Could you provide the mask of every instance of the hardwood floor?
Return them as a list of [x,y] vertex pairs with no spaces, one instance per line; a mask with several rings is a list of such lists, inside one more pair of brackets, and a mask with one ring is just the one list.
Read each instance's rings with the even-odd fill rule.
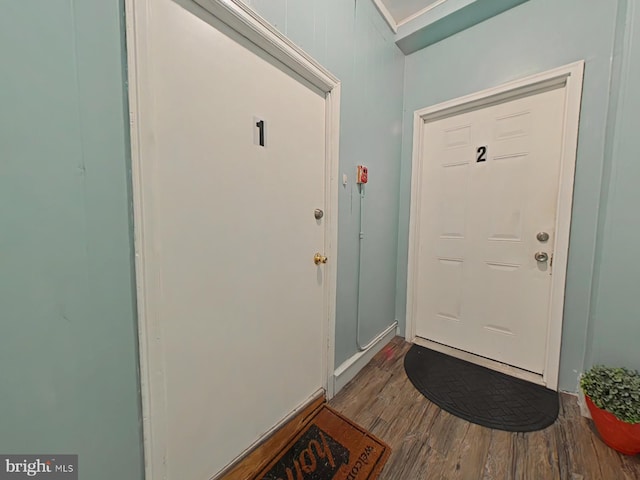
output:
[[331,401],[330,405],[388,443],[394,450],[379,479],[386,480],[459,479],[464,480],[480,479],[487,480],[525,479],[538,480],[556,479],[597,480],[640,479],[640,456],[630,457],[619,454],[605,445],[592,430],[590,420],[581,417],[575,397],[562,394],[560,414],[555,424],[545,430],[529,433],[513,433],[490,429],[470,423],[449,414],[430,402],[417,391],[406,377],[403,366],[403,357],[412,345],[397,337],[382,351]]

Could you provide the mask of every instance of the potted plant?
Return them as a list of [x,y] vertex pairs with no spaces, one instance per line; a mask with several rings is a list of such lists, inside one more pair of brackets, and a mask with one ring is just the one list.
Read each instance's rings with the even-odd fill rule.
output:
[[633,371],[625,368],[614,368],[596,365],[584,374],[579,382],[586,397],[586,401],[597,430],[604,442],[611,447],[624,454],[635,455],[640,453],[640,375],[637,371]]

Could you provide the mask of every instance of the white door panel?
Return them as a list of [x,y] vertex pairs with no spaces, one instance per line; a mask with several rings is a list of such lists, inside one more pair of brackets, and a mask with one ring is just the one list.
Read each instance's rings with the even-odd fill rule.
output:
[[[146,260],[158,281],[151,312],[159,321],[159,336],[150,350],[152,377],[156,418],[151,427],[168,479],[208,479],[323,386],[323,342],[324,282],[322,269],[312,264],[315,251],[324,252],[325,224],[314,219],[314,208],[324,208],[325,176],[325,97],[302,83],[274,60],[240,39],[231,37],[170,0],[154,0],[150,2],[149,57],[154,98],[152,126],[153,158],[142,159],[150,181],[143,186],[152,202],[148,232],[154,253]],[[256,116],[265,121],[266,148],[254,144]]]
[[[423,130],[421,215],[419,226],[419,266],[417,279],[416,334],[421,337],[537,373],[544,371],[551,278],[551,263],[535,261],[534,253],[545,250],[551,258],[554,234],[564,111],[564,88],[554,90],[428,123]],[[486,161],[477,162],[479,146],[487,146]],[[548,242],[537,241],[536,234],[543,231],[550,235]]]

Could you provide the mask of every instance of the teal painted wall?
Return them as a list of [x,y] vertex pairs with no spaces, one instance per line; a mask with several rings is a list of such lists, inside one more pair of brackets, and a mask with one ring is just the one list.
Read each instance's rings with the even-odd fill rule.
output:
[[361,342],[368,342],[395,320],[396,261],[402,118],[404,56],[395,45],[393,34],[370,0],[252,0],[247,2],[250,6],[338,77],[342,83],[341,112],[340,171],[349,177],[348,186],[339,188],[338,267],[336,336],[336,367],[357,352],[356,341],[357,270],[359,222],[359,196],[354,182],[356,165],[363,163],[369,167],[370,182],[367,186],[363,221],[365,236],[363,248],[361,299]]
[[640,190],[637,183],[640,178],[640,140],[637,117],[640,110],[640,93],[637,88],[640,77],[640,6],[634,1],[620,1],[619,32],[620,39],[614,51],[614,67],[620,67],[614,78],[615,88],[612,99],[612,113],[609,124],[607,157],[601,209],[603,213],[599,227],[593,300],[585,363],[586,367],[599,363],[626,366],[640,370],[640,311],[638,307],[638,286],[640,282],[640,257],[637,253],[640,242]]
[[[79,453],[82,472],[91,472],[91,479],[142,478],[142,451],[138,388],[125,83],[122,2],[47,0],[26,2],[0,0],[0,106],[0,313],[3,327],[0,343],[0,452]],[[581,59],[587,62],[585,80],[563,342],[561,388],[574,390],[578,371],[596,361],[640,367],[639,349],[640,327],[635,300],[640,262],[633,252],[640,241],[637,213],[640,194],[633,181],[640,177],[640,142],[634,122],[640,99],[634,80],[640,77],[639,10],[631,1],[534,0],[405,58],[395,46],[390,32],[369,1],[337,0],[251,0],[252,6],[342,80],[341,171],[349,175],[349,186],[340,189],[336,361],[338,365],[355,353],[356,264],[358,243],[358,197],[353,181],[356,164],[366,163],[372,172],[367,194],[363,272],[364,340],[371,338],[396,317],[404,323],[405,311],[412,112],[416,109]],[[403,81],[404,85],[404,131],[402,125]]]
[[[592,284],[596,255],[596,244],[605,158],[605,141],[610,104],[610,85],[613,79],[612,58],[615,43],[618,7],[618,1],[580,0],[532,0],[406,57],[404,123],[400,207],[397,297],[397,317],[404,324],[406,316],[406,286],[412,138],[412,117],[414,110],[583,59],[586,63],[574,199],[561,361],[560,389],[574,391],[585,360],[591,310]],[[603,245],[609,243],[612,248],[626,239],[624,229],[618,233],[612,219],[607,225],[611,232],[603,237]],[[630,158],[620,163],[632,171],[638,165]],[[607,204],[608,209],[623,206],[628,199],[621,195],[614,206]],[[613,332],[624,335],[625,324],[636,320],[627,319]],[[630,154],[634,146],[630,135],[624,150]],[[603,269],[603,278],[616,275],[616,270]],[[617,302],[602,292],[600,302]],[[624,284],[620,277],[616,283],[629,290],[634,283]],[[601,336],[600,328],[593,331],[594,338]],[[618,223],[628,217],[621,213]],[[620,182],[632,182],[629,176]]]
[[96,480],[142,479],[142,451],[140,425],[129,194],[127,120],[124,83],[123,1],[83,0],[0,0],[0,237],[0,453],[78,453],[81,478]]

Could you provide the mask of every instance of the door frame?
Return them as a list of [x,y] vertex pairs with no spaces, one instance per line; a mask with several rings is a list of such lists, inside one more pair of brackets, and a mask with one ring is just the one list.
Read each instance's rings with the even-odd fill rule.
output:
[[[407,317],[406,336],[408,341],[436,347],[448,354],[544,385],[555,391],[558,387],[563,315],[571,217],[584,67],[584,60],[574,63],[422,109],[414,111],[412,167],[407,290]],[[422,170],[423,128],[429,122],[547,91],[565,86],[565,114],[563,124],[562,150],[559,180],[553,264],[544,373],[539,375],[465,352],[416,337],[417,279],[417,268],[420,227],[419,223],[421,202]]]
[[[148,50],[149,4],[152,0],[125,0],[125,6],[131,158],[135,265],[142,418],[146,478],[164,478],[165,441],[167,433],[164,427],[164,405],[156,399],[163,392],[152,388],[151,377],[163,384],[162,370],[152,371],[152,361],[156,360],[154,352],[159,344],[159,319],[157,310],[154,306],[156,293],[153,285],[157,283],[158,276],[149,265],[148,259],[154,255],[152,245],[145,237],[145,232],[153,222],[151,206],[154,198],[144,193],[143,184],[154,175],[152,166],[144,164],[153,158],[153,84],[150,80],[150,70]],[[244,37],[325,94],[326,101],[325,116],[325,254],[330,260],[325,266],[325,283],[323,303],[323,329],[322,388],[329,399],[333,396],[333,381],[335,350],[335,322],[337,266],[338,183],[341,82],[240,0],[191,0],[226,26]],[[249,449],[260,442],[286,421],[287,416],[253,444]],[[310,250],[309,262],[314,253]],[[317,397],[318,391],[309,400]]]

